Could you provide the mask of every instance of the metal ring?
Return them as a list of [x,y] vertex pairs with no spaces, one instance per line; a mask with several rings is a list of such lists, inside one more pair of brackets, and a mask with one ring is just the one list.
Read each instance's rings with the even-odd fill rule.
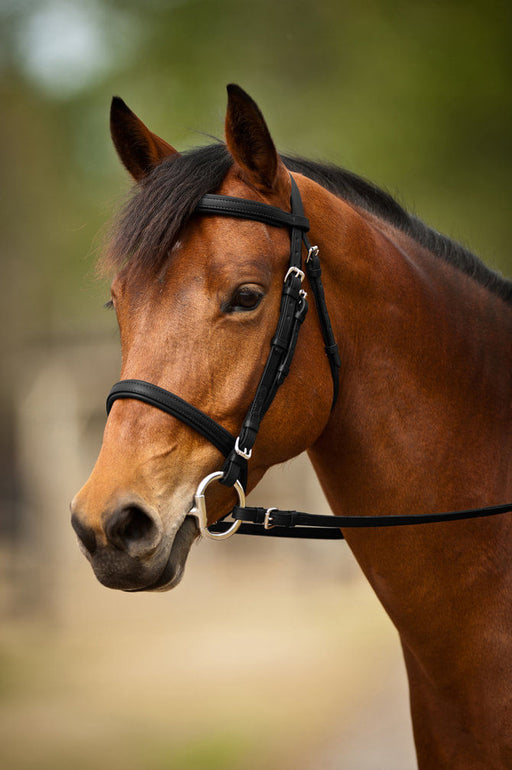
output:
[[[217,540],[226,539],[236,533],[242,523],[241,520],[235,520],[230,528],[224,532],[218,533],[210,532],[208,528],[205,495],[206,489],[213,481],[220,480],[224,475],[222,471],[217,471],[207,475],[199,484],[195,496],[195,507],[190,510],[189,515],[194,515],[197,517],[201,534],[206,537]],[[245,493],[240,481],[236,480],[234,484],[234,488],[237,493],[240,507],[245,507]]]

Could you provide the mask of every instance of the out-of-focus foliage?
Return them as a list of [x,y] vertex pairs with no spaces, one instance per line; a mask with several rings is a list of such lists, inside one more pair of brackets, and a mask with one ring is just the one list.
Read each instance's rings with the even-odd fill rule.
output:
[[148,0],[38,0],[4,1],[1,6],[1,96],[0,149],[3,194],[1,255],[3,294],[1,321],[5,345],[18,345],[24,340],[88,327],[103,328],[112,322],[99,312],[106,288],[92,280],[96,235],[117,204],[125,181],[110,145],[107,118],[110,96],[118,93],[156,131],[181,148],[206,141],[200,132],[222,135],[226,82],[238,82],[256,98],[281,149],[342,164],[386,187],[438,229],[463,240],[490,264],[510,273],[509,245],[511,184],[511,5],[498,0],[447,0],[443,1],[367,0],[358,4],[344,0]]

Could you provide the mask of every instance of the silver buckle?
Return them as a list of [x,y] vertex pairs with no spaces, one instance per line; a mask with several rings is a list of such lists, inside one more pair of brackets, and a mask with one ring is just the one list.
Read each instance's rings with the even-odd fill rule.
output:
[[248,461],[251,458],[252,454],[252,449],[244,450],[240,448],[239,443],[239,435],[236,439],[234,449],[237,454]]
[[271,524],[271,516],[272,512],[277,510],[277,508],[273,507],[270,508],[266,510],[264,521],[264,530],[268,530],[272,529],[275,525]]
[[309,250],[306,258],[306,262],[309,262],[312,256],[318,256],[319,251],[319,247],[315,245],[311,246]]
[[305,274],[301,269],[295,266],[293,266],[288,269],[284,279],[285,284],[287,280],[291,274],[294,274],[300,278],[301,282],[304,280]]

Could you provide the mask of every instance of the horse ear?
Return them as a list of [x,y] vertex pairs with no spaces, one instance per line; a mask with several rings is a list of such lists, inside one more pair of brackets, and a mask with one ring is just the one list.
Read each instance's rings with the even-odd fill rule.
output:
[[243,179],[257,189],[263,192],[276,191],[283,179],[288,181],[288,174],[276,151],[274,144],[260,109],[248,94],[237,85],[231,84],[227,86],[228,96],[228,104],[225,123],[225,131],[227,147],[242,172]]
[[135,180],[139,181],[143,178],[166,157],[178,153],[173,147],[150,131],[144,124],[128,107],[120,97],[114,97],[111,104],[110,121],[111,134],[114,145],[123,164]]

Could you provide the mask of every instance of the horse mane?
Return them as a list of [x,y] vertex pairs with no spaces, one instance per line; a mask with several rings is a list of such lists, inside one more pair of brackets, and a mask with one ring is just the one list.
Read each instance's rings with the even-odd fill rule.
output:
[[[168,157],[160,164],[137,186],[115,222],[110,234],[110,240],[100,263],[104,270],[119,270],[128,260],[141,269],[158,269],[165,261],[178,237],[179,232],[192,214],[201,197],[218,189],[233,163],[232,157],[223,143],[219,142]],[[324,164],[301,158],[281,155],[282,160],[290,171],[301,173],[344,200],[390,223],[435,255],[457,268],[506,302],[512,304],[512,282],[489,268],[476,256],[457,242],[439,233],[408,212],[387,192],[353,173],[330,164]]]

